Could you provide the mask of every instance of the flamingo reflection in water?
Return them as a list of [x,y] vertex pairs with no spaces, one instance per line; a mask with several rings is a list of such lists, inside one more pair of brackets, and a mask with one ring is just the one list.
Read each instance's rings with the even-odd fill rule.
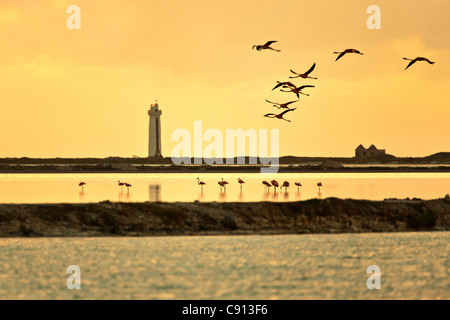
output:
[[226,201],[227,197],[227,195],[226,191],[222,191],[222,189],[219,193],[219,201]]
[[241,188],[238,195],[238,201],[243,201],[244,197],[243,196],[243,192]]
[[198,194],[198,201],[203,201],[204,199],[204,194],[202,189]]
[[160,202],[161,200],[161,185],[159,184],[149,184],[149,201],[152,202]]

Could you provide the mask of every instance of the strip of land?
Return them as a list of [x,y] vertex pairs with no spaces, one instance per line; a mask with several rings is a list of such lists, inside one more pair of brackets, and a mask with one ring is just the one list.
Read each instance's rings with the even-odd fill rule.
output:
[[[236,165],[232,166],[226,165],[144,165],[118,164],[101,164],[79,165],[74,164],[70,165],[47,164],[37,165],[12,165],[0,164],[0,173],[35,173],[35,174],[48,173],[131,173],[224,173],[236,172],[243,173],[260,173],[262,168],[268,166],[254,165]],[[345,167],[341,165],[330,165],[326,163],[325,164],[305,165],[281,165],[276,171],[282,173],[304,173],[327,172],[351,172],[355,173],[360,172],[370,172],[374,173],[389,172],[450,172],[450,165],[418,166],[411,165],[397,166],[380,165],[356,167]]]
[[450,231],[450,196],[442,199],[430,200],[403,200],[389,199],[382,201],[374,201],[330,198],[322,200],[316,199],[298,202],[212,203],[180,203],[147,202],[141,203],[121,203],[105,201],[98,203],[76,204],[0,204],[0,237],[75,237],[98,236],[159,236],[182,235],[227,235],[250,234],[290,234],[335,233],[395,232],[414,231]]

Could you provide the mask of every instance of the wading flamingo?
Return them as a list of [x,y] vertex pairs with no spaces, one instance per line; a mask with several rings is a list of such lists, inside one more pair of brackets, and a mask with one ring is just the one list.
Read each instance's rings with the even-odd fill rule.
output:
[[269,183],[270,182],[264,181],[261,183],[268,188],[266,189],[268,189],[273,186]]
[[123,184],[127,187],[127,192],[129,192],[129,187],[132,187],[132,185],[128,183]]
[[242,188],[242,184],[246,183],[242,180],[243,179],[238,178],[238,182],[240,185],[241,190]]
[[285,191],[286,193],[287,189],[289,186],[290,185],[288,181],[284,181],[282,187],[286,188],[285,189]]
[[203,186],[207,184],[205,183],[198,178],[196,179],[198,183],[198,185],[202,186],[201,187],[202,192],[203,190]]
[[223,187],[226,191],[226,185],[229,184],[228,182],[223,180],[223,177],[221,182],[220,180],[218,183],[220,186],[221,187]]
[[414,59],[402,58],[405,60],[409,60],[410,62],[405,69],[405,70],[407,69],[415,63],[415,62],[420,61],[425,61],[429,63],[429,64],[433,64],[436,62],[433,62],[428,59],[424,57],[417,57]]
[[301,187],[302,186],[300,182],[295,182],[294,184],[298,187],[298,191],[299,191],[299,187]]
[[339,54],[339,55],[336,59],[335,61],[339,60],[342,57],[346,54],[349,53],[354,53],[362,55],[364,54],[359,51],[355,49],[347,49],[341,52],[334,52],[334,54]]
[[306,72],[302,74],[297,73],[290,69],[291,72],[297,76],[292,77],[292,76],[288,78],[292,79],[300,77],[305,79],[307,78],[314,79],[318,79],[314,77],[310,77],[309,75],[314,69],[316,65],[316,63],[314,63],[310,69]]
[[84,188],[84,184],[85,185],[87,184],[85,182],[81,182],[80,181],[79,186],[81,186],[83,192]]
[[118,187],[119,185],[122,189],[123,191],[123,185],[124,187],[125,183],[120,181],[119,179],[118,181]]
[[274,192],[275,192],[277,187],[279,187],[279,185],[277,181],[276,180],[272,180],[271,183],[272,184],[274,188]]
[[317,185],[319,188],[319,193],[320,191],[321,186],[322,188],[322,183],[320,182],[318,182]]

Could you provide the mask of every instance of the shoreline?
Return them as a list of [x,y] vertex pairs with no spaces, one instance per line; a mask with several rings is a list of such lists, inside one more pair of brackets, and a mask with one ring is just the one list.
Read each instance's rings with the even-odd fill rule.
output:
[[304,234],[394,232],[435,231],[450,231],[450,198],[446,197],[442,199],[428,200],[413,199],[409,200],[387,199],[380,201],[329,198],[321,200],[316,199],[294,202],[176,202],[172,203],[157,202],[124,203],[105,201],[97,203],[75,204],[64,203],[52,204],[0,204],[0,238],[41,237],[71,237],[172,236],[207,235],[243,235]]

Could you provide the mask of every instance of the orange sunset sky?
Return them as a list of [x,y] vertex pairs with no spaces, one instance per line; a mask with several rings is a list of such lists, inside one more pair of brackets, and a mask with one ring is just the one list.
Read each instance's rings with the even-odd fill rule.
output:
[[[91,0],[68,1],[62,0],[1,0],[0,9],[0,157],[71,157],[146,156],[148,145],[148,107],[157,99],[162,112],[162,154],[168,158],[175,143],[171,141],[171,133],[178,128],[193,130],[194,120],[203,120],[203,131],[210,128],[225,129],[280,129],[280,155],[315,156],[353,156],[356,146],[373,144],[396,156],[423,156],[442,151],[450,151],[450,0],[365,1],[353,0],[331,1],[201,0],[182,1],[158,0],[109,1]],[[295,100],[295,94],[271,91],[276,82],[289,80],[289,68],[299,72],[307,71],[314,62],[318,64],[312,75],[319,79],[293,79],[294,84],[311,84],[317,87],[304,90],[311,96],[301,96],[296,109],[285,116],[293,122],[264,118],[264,113],[277,112],[265,99],[280,102]],[[68,6],[73,4],[81,7],[81,30],[69,30],[66,25]],[[381,9],[381,30],[369,30],[366,25],[368,5],[378,5]],[[269,40],[278,40],[273,46],[282,52],[252,50],[253,44],[263,44]],[[406,71],[404,57],[412,58],[423,56],[437,63],[418,62]],[[347,48],[356,48],[365,55],[348,54],[336,62],[334,52]]]

